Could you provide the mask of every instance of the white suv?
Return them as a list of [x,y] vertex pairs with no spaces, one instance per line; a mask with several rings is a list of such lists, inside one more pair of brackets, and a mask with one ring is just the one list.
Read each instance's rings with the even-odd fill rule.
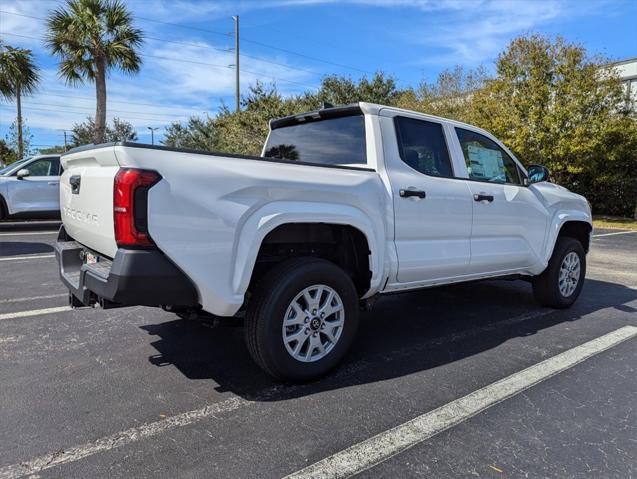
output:
[[13,218],[59,216],[59,182],[62,171],[59,155],[39,155],[15,162],[0,170],[0,219]]

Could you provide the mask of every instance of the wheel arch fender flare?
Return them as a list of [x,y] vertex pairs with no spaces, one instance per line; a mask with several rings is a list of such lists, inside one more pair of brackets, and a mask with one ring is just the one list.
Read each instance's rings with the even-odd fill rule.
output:
[[312,202],[293,202],[279,201],[270,203],[252,212],[239,227],[236,236],[234,270],[232,276],[232,290],[238,294],[244,294],[249,286],[250,280],[262,242],[269,233],[281,225],[293,223],[322,223],[344,225],[349,225],[359,230],[365,236],[370,250],[369,263],[372,275],[370,281],[370,288],[365,297],[371,294],[380,288],[383,275],[384,255],[384,226],[380,217],[375,219],[356,207],[339,204]]
[[[591,217],[583,211],[573,210],[563,210],[555,213],[552,218],[548,231],[547,239],[543,259],[544,263],[547,264],[552,255],[559,236],[564,226],[569,223],[584,223],[588,225],[589,229],[588,235],[589,243],[592,236],[592,229],[593,227]],[[588,252],[589,244],[583,244],[584,249]]]
[[0,214],[3,210],[6,215],[12,214],[9,207],[9,203],[7,199],[8,195],[8,187],[5,181],[0,181]]

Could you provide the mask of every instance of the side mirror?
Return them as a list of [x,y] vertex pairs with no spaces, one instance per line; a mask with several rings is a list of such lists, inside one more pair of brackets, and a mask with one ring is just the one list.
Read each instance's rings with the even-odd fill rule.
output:
[[532,184],[540,182],[548,181],[550,176],[548,168],[542,165],[534,165],[536,164],[528,166],[530,167],[527,169],[528,175],[528,180],[529,184]]
[[17,179],[21,180],[29,176],[30,175],[30,171],[29,170],[25,168],[26,169],[20,169],[17,173]]

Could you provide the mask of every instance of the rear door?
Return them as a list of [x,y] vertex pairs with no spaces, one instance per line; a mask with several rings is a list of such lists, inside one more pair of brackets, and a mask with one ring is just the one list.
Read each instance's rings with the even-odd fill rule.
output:
[[498,144],[490,138],[474,130],[456,127],[457,142],[464,158],[469,180],[467,184],[471,191],[474,207],[471,241],[471,260],[468,273],[490,273],[525,270],[539,260],[544,243],[548,218],[546,209],[533,192],[525,185],[523,172],[512,157]]
[[29,176],[18,179],[16,171],[12,177],[12,181],[9,182],[7,194],[12,213],[54,212],[59,210],[59,195],[60,161],[58,157],[36,158],[20,168],[29,170]]
[[472,198],[466,182],[453,179],[454,169],[445,134],[445,124],[433,120],[428,121],[415,117],[395,115],[390,118],[382,118],[385,166],[388,170],[392,191],[395,216],[395,242],[398,259],[397,279],[399,283],[414,285],[464,275],[470,261],[470,244],[472,213]]

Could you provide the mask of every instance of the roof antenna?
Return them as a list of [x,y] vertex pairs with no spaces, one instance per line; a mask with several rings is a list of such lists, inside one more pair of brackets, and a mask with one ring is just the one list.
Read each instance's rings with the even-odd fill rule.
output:
[[335,106],[331,103],[326,101],[323,101],[321,107],[321,109],[333,108]]

